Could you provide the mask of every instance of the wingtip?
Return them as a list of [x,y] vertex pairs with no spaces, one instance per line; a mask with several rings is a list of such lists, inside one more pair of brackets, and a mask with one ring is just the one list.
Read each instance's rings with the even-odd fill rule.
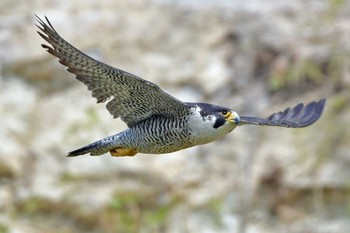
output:
[[320,117],[323,113],[325,108],[326,102],[326,98],[324,98],[320,100],[316,103],[316,109],[318,110],[316,110]]
[[320,100],[317,105],[318,105],[319,113],[321,116],[324,111],[326,104],[327,101],[326,98],[324,98]]
[[[313,113],[309,115],[311,116],[310,117],[305,119],[305,121],[302,125],[301,127],[305,127],[311,125],[320,119],[323,113],[325,106],[326,102],[326,98],[323,98],[322,100],[316,101],[311,102],[305,106],[305,114],[308,115],[307,113],[310,111]],[[306,110],[309,109],[309,111]]]
[[[45,24],[44,23],[43,21],[38,15],[34,13],[34,19],[41,25]],[[44,17],[46,18],[45,14]],[[38,26],[37,23],[36,25]]]
[[318,101],[318,103],[319,106],[323,106],[321,107],[324,108],[327,101],[326,102],[326,98],[324,98]]
[[65,156],[68,157],[74,157],[79,156],[70,152]]

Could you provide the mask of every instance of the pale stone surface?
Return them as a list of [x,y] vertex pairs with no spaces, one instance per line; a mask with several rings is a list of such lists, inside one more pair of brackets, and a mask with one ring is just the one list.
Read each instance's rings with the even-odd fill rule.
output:
[[[24,1],[2,1],[0,5],[0,185],[0,225],[12,232],[88,232],[79,228],[78,213],[83,210],[92,216],[96,212],[100,214],[114,201],[116,195],[126,192],[150,198],[146,203],[156,203],[156,209],[174,202],[164,221],[156,223],[166,225],[163,229],[145,227],[143,232],[265,232],[350,232],[347,209],[349,170],[349,90],[349,42],[349,3],[339,6],[320,1],[263,1],[186,1],[100,1],[96,2],[76,1]],[[84,86],[77,81],[51,56],[39,46],[45,42],[37,35],[33,17],[34,13],[47,16],[60,34],[72,44],[95,58],[133,73],[156,83],[169,93],[184,101],[210,102],[234,108],[239,114],[264,116],[302,101],[308,101],[329,95],[325,116],[312,127],[299,130],[246,127],[235,129],[230,135],[214,143],[166,155],[140,155],[130,158],[113,158],[109,156],[65,158],[68,151],[124,129],[126,125],[118,119],[113,119],[102,104],[97,105]],[[274,81],[280,82],[279,75],[288,74],[292,68],[301,75],[295,80],[289,80],[290,87],[280,91],[271,90],[271,75],[277,77]],[[99,219],[100,224],[90,232],[114,232]],[[330,71],[336,61],[342,61],[342,69]],[[32,198],[37,198],[48,205],[43,207]],[[47,215],[50,221],[42,221],[42,217]],[[144,211],[135,205],[133,211]],[[318,75],[320,68],[325,73]]]

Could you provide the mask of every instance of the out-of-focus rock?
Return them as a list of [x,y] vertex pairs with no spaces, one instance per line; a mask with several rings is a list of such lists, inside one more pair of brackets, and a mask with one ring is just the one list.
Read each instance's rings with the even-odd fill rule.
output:
[[[349,169],[349,80],[348,12],[350,7],[347,2],[338,1],[331,4],[314,0],[286,2],[271,0],[263,2],[201,1],[106,1],[91,3],[76,1],[0,2],[0,41],[0,204],[0,232],[4,229],[10,232],[255,232],[349,232],[347,213]],[[109,156],[65,158],[68,151],[125,129],[126,125],[119,120],[112,119],[102,103],[97,105],[89,92],[50,55],[39,46],[45,42],[36,34],[33,13],[47,16],[60,35],[81,50],[93,57],[157,83],[164,90],[184,101],[210,102],[234,108],[239,114],[265,116],[301,101],[305,102],[327,96],[328,100],[324,116],[313,127],[297,130],[251,126],[239,127],[223,139],[213,143],[166,155],[139,155],[128,158],[113,158]]]

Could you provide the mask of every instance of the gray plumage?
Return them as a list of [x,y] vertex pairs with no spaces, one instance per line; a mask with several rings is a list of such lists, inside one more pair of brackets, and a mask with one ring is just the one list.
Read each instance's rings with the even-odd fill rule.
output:
[[59,58],[60,63],[68,67],[67,70],[76,75],[76,79],[84,83],[92,93],[92,96],[96,98],[98,103],[107,102],[106,108],[111,113],[114,118],[120,117],[130,128],[139,122],[155,114],[160,114],[170,116],[181,116],[188,113],[188,108],[180,101],[163,91],[156,85],[127,72],[110,66],[96,60],[81,52],[66,41],[57,33],[48,20],[46,25],[38,16],[37,20],[43,28],[39,29],[45,34],[39,33],[45,40],[53,46],[41,45],[51,54]]
[[139,77],[96,60],[80,51],[63,39],[55,30],[46,17],[46,23],[36,16],[40,36],[52,46],[42,45],[49,53],[57,57],[60,63],[66,66],[68,71],[75,74],[75,78],[85,84],[99,104],[106,101],[106,108],[115,119],[119,117],[127,124],[128,129],[73,151],[67,156],[75,156],[84,154],[99,155],[109,152],[114,156],[131,156],[137,153],[151,153],[155,154],[168,153],[194,146],[211,142],[226,135],[239,125],[249,124],[298,128],[307,126],[319,119],[322,114],[325,104],[325,99],[307,105],[299,104],[293,108],[289,108],[282,112],[276,113],[265,119],[256,117],[240,116],[231,109],[224,107],[203,103],[185,103],[164,92],[156,85]]

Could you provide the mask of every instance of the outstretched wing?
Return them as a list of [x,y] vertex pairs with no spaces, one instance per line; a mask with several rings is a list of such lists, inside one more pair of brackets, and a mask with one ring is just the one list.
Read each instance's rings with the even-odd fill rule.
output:
[[302,102],[292,108],[288,108],[281,112],[275,113],[264,119],[255,117],[244,116],[240,116],[240,125],[247,124],[259,125],[268,126],[276,126],[294,128],[300,128],[305,127],[312,124],[319,119],[322,114],[325,105],[326,99],[322,99],[317,102],[315,101],[310,103],[305,106]]
[[94,59],[80,51],[63,39],[55,30],[47,18],[45,17],[47,24],[36,15],[36,20],[41,25],[37,25],[40,30],[39,35],[48,42],[51,46],[43,44],[42,47],[46,49],[50,53],[58,58],[60,63],[66,66],[68,71],[76,75],[75,78],[85,84],[92,93],[92,96],[96,98],[98,103],[107,101],[106,109],[112,114],[114,118],[120,117],[130,127],[143,120],[153,115],[163,115],[168,117],[181,116],[185,114],[189,111],[187,106],[182,102],[161,90],[158,86],[132,74],[105,64]]

